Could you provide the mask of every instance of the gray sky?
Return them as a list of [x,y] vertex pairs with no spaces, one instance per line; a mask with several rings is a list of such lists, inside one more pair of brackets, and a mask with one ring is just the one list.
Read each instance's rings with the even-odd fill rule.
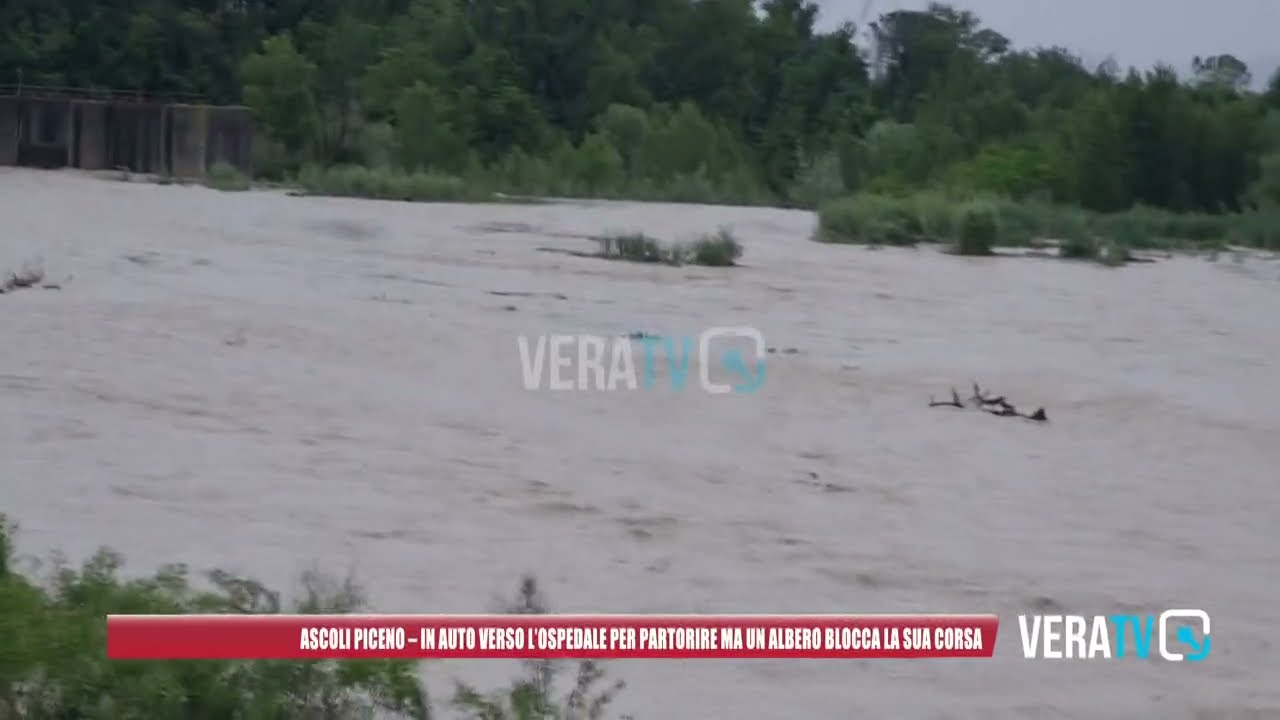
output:
[[[1009,37],[1016,46],[1062,45],[1076,52],[1092,65],[1112,55],[1121,66],[1149,67],[1162,60],[1185,72],[1192,57],[1231,53],[1248,63],[1257,83],[1263,82],[1280,63],[1280,0],[957,0],[951,5],[974,12],[985,24]],[[822,25],[828,28],[848,19],[857,23],[867,0],[814,0],[822,9]],[[928,0],[872,0],[867,22],[895,9],[924,9]]]

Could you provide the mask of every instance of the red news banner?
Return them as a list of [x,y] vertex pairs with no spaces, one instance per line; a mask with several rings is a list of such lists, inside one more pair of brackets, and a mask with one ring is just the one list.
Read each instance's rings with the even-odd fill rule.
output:
[[993,655],[999,621],[995,615],[503,615],[113,615],[108,616],[108,657],[115,659],[409,659],[516,658],[599,659],[753,658],[796,659],[989,658]]

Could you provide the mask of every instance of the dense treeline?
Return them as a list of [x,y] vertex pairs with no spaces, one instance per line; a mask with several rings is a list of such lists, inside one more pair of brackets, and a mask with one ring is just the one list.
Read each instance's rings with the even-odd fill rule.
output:
[[863,30],[847,24],[827,33],[815,30],[816,6],[803,0],[258,0],[7,0],[0,11],[0,81],[201,94],[216,102],[245,102],[254,108],[267,141],[259,144],[257,167],[268,176],[343,164],[423,170],[465,178],[482,176],[510,191],[806,203],[859,190],[895,194],[926,188],[1040,199],[1106,213],[1139,205],[1189,212],[1231,212],[1280,201],[1280,74],[1260,93],[1249,91],[1249,68],[1229,54],[1195,59],[1193,74],[1181,79],[1170,67],[1124,74],[1112,64],[1090,69],[1061,48],[1018,49],[972,14],[946,6],[884,14]]

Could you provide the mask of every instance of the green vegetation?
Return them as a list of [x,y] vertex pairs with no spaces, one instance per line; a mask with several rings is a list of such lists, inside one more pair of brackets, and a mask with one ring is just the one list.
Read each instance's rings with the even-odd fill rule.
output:
[[251,189],[251,180],[234,167],[225,163],[220,162],[213,164],[209,169],[204,183],[209,187],[224,191],[243,191]]
[[1013,215],[1049,214],[1032,227],[1083,211],[1096,232],[1131,233],[1115,225],[1134,222],[1133,241],[1163,245],[1243,244],[1280,247],[1280,74],[1256,92],[1249,67],[1230,54],[1191,58],[1184,74],[1169,67],[1127,72],[1109,62],[1092,69],[1061,48],[1018,48],[971,13],[943,5],[882,15],[866,28],[816,29],[817,6],[805,0],[516,0],[474,3],[461,0],[314,0],[124,4],[21,0],[0,6],[0,82],[201,94],[213,102],[250,104],[257,122],[256,170],[264,179],[297,182],[310,192],[428,200],[474,200],[506,195],[573,196],[806,206],[863,193],[899,198],[924,194],[913,212],[941,222],[920,227],[857,205],[837,206],[845,216],[824,221],[824,230],[886,244],[954,236],[963,217],[986,223],[989,216],[920,209],[940,197],[993,199],[1001,242],[1028,241],[1032,229]]
[[1132,250],[1172,249],[1217,251],[1231,245],[1280,250],[1280,208],[1262,208],[1234,214],[1182,213],[1139,205],[1117,213],[1092,213],[1076,207],[977,195],[965,200],[927,192],[896,196],[865,193],[825,202],[818,207],[819,221],[814,238],[822,242],[903,245],[934,242],[950,244],[958,254],[988,254],[994,246],[1021,247],[1056,244],[1063,258],[1100,260],[1110,264],[1123,263]]
[[297,184],[306,192],[320,195],[362,197],[392,200],[456,202],[494,199],[491,194],[477,191],[459,178],[441,173],[387,169],[376,169],[352,165],[329,167],[307,166],[296,178]]
[[728,228],[720,228],[716,233],[702,236],[689,246],[687,262],[691,264],[714,267],[724,267],[733,266],[743,253],[742,246]]
[[960,212],[955,250],[958,254],[979,256],[992,254],[992,249],[998,240],[999,226],[994,207],[981,203],[969,203]]
[[641,233],[628,233],[603,236],[596,239],[600,246],[600,252],[595,256],[609,259],[678,266],[691,264],[714,267],[732,267],[743,253],[743,248],[728,228],[721,228],[715,233],[702,236],[690,243],[677,243],[667,246],[656,239]]
[[[257,582],[216,571],[209,574],[210,591],[193,589],[185,566],[167,566],[148,579],[122,579],[120,555],[104,549],[77,569],[57,564],[45,583],[19,573],[14,547],[14,527],[0,514],[0,704],[0,719],[43,720],[54,718],[136,718],[184,720],[246,718],[342,720],[375,716],[421,720],[442,716],[428,696],[414,663],[402,661],[175,661],[169,662],[109,661],[105,654],[106,615],[110,613],[278,613],[284,606],[279,595]],[[597,691],[603,672],[592,662],[579,663],[574,689],[564,699],[554,697],[553,682],[560,665],[547,661],[530,661],[525,676],[507,688],[484,694],[461,683],[448,704],[449,716],[482,720],[599,720],[623,685],[619,682]],[[364,610],[364,599],[352,581],[334,582],[316,571],[304,574],[302,598],[290,611],[305,613],[348,613]],[[547,609],[532,578],[525,578],[510,613],[547,613]]]

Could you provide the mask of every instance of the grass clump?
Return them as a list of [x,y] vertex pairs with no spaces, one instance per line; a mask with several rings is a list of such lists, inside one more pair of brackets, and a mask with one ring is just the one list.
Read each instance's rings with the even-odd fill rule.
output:
[[650,264],[662,264],[674,266],[695,265],[714,267],[733,267],[743,252],[743,247],[728,228],[721,228],[714,233],[704,235],[690,243],[664,244],[655,238],[639,232],[609,235],[596,238],[601,248],[595,257]]
[[[419,676],[417,663],[403,660],[299,661],[110,661],[106,655],[106,614],[280,613],[285,606],[278,593],[253,580],[217,571],[208,574],[209,591],[194,588],[185,565],[170,565],[143,579],[122,578],[123,558],[105,548],[77,568],[56,562],[49,580],[41,582],[18,572],[13,542],[16,528],[0,513],[0,717],[9,720],[45,720],[49,718],[271,718],[275,720],[351,720],[377,717],[400,720],[425,720],[439,716]],[[617,682],[602,692],[595,689],[604,674],[595,663],[580,663],[574,689],[563,699],[556,697],[553,681],[559,667],[550,661],[530,661],[526,675],[509,688],[486,693],[459,683],[447,716],[496,720],[581,720],[601,718],[624,684]],[[307,614],[343,614],[365,610],[364,595],[351,579],[338,583],[317,571],[303,574],[303,593],[287,610]],[[524,578],[520,597],[538,598],[536,581]],[[546,612],[544,604],[529,608],[529,602],[508,612]]]
[[664,247],[657,239],[639,232],[605,236],[596,239],[600,246],[599,256],[608,259],[623,260],[641,263],[677,264],[677,259],[671,248]]
[[221,162],[216,162],[208,170],[204,183],[208,187],[223,191],[248,191],[251,187],[251,179],[229,163]]
[[744,251],[741,244],[728,228],[720,228],[715,233],[704,235],[693,242],[687,249],[687,256],[686,261],[690,264],[713,267],[733,267]]

